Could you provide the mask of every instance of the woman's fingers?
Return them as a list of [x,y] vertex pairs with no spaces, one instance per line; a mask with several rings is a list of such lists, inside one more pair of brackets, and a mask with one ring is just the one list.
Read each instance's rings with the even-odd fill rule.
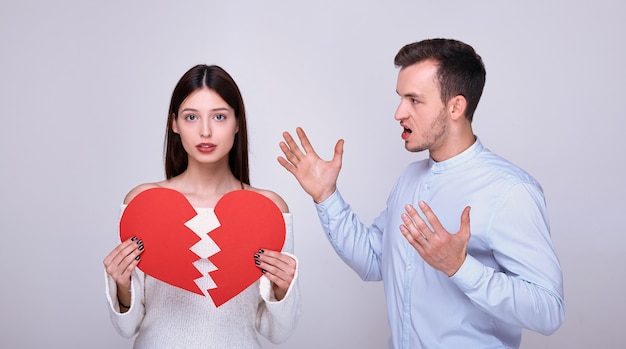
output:
[[283,281],[286,282],[287,286],[292,282],[296,269],[296,264],[295,260],[287,255],[280,252],[268,250],[259,250],[259,252],[254,255],[256,266],[264,271],[265,275],[271,278],[275,276],[277,282]]
[[144,250],[143,241],[134,237],[121,243],[112,251],[106,256],[103,262],[107,273],[118,283],[128,283],[132,272],[139,262],[140,256]]

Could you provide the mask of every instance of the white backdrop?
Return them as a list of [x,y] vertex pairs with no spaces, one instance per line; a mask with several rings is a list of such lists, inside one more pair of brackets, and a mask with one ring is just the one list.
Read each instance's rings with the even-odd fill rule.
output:
[[561,330],[549,337],[527,332],[522,339],[522,348],[620,348],[626,317],[624,291],[624,182],[625,114],[623,110],[626,53],[624,42],[626,5],[619,0],[561,1],[353,1],[108,1],[104,2],[5,0],[0,3],[0,104],[4,113],[0,141],[1,236],[0,251],[0,346],[4,348],[131,348],[132,342],[117,335],[109,322],[103,288],[102,259],[116,244],[119,205],[126,192],[136,184],[163,179],[162,145],[170,93],[181,74],[197,63],[219,64],[240,84],[249,115],[253,185],[277,191],[288,203],[295,219],[296,250],[301,262],[301,285],[304,299],[302,319],[292,339],[276,348],[384,348],[389,334],[381,283],[363,283],[334,253],[321,230],[311,200],[277,161],[282,131],[303,126],[323,157],[330,158],[336,139],[345,138],[344,168],[338,182],[343,195],[367,223],[381,211],[392,184],[406,164],[427,155],[406,153],[400,138],[401,129],[393,118],[396,105],[394,55],[403,44],[431,37],[453,37],[470,43],[483,56],[487,69],[487,85],[475,118],[475,131],[488,148],[525,168],[543,184],[548,204],[554,241],[565,276],[566,318]]

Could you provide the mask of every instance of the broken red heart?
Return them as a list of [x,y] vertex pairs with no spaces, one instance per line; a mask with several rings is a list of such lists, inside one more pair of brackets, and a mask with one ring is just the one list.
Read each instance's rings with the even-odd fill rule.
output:
[[200,258],[189,249],[201,239],[191,230],[185,226],[186,222],[198,214],[183,195],[176,191],[162,188],[154,188],[143,191],[131,200],[123,212],[120,224],[120,237],[122,242],[133,236],[143,240],[145,249],[138,267],[147,274],[174,286],[203,295],[203,293],[193,281],[202,276],[192,263]]
[[[284,243],[285,235],[285,224],[281,210],[268,198],[256,192],[245,190],[237,190],[224,195],[215,206],[214,212],[221,225],[207,233],[221,250],[208,258],[218,269],[208,273],[218,287],[207,290],[215,305],[220,306],[244,290],[258,279],[262,274],[261,270],[254,265],[253,255],[261,248],[280,251]],[[189,249],[202,239],[184,224],[198,214],[182,194],[174,190],[163,188],[153,188],[143,191],[131,200],[123,212],[120,224],[120,237],[123,242],[134,235],[143,240],[145,248],[138,266],[144,273],[169,284],[204,296],[204,292],[197,285],[194,280],[203,276],[193,264],[201,258]]]

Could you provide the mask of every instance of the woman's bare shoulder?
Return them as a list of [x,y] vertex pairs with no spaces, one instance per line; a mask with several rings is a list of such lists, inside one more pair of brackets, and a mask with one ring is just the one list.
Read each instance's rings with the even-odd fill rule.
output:
[[283,213],[289,213],[289,209],[287,204],[280,195],[270,190],[255,188],[250,186],[248,189],[263,195],[272,200],[280,209]]
[[148,189],[156,188],[160,188],[164,187],[163,184],[165,182],[156,182],[154,183],[144,183],[137,186],[130,190],[124,199],[124,204],[128,204],[133,198],[142,192]]

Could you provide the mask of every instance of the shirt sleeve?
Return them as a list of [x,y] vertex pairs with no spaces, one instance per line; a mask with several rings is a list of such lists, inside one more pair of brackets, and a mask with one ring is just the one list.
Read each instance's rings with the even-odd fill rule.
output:
[[548,335],[553,333],[561,326],[564,316],[563,281],[560,265],[551,241],[545,201],[541,189],[531,184],[516,184],[506,193],[495,211],[489,231],[490,246],[501,270],[488,267],[469,254],[459,270],[451,278],[474,303],[500,320]]
[[297,326],[300,316],[301,299],[298,280],[299,262],[295,255],[292,254],[294,246],[292,214],[284,214],[286,229],[286,237],[282,252],[296,260],[296,271],[293,279],[283,299],[279,301],[274,296],[272,289],[271,281],[266,277],[262,276],[259,283],[260,297],[261,298],[257,312],[256,325],[257,331],[271,342],[275,344],[281,343],[287,340],[294,331]]
[[386,211],[381,214],[370,227],[363,224],[350,207],[343,199],[337,189],[332,195],[323,202],[316,205],[319,219],[328,239],[338,255],[348,265],[365,281],[378,281],[382,280],[381,268],[382,234],[386,218]]

